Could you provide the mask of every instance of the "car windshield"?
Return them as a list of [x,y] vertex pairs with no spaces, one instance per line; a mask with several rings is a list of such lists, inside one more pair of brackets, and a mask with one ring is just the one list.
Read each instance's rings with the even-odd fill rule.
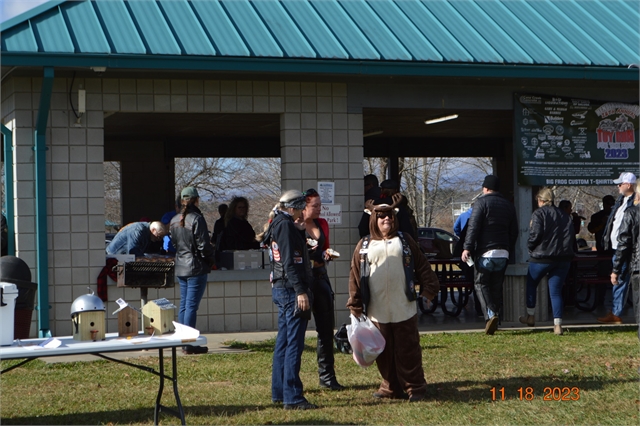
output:
[[442,231],[436,231],[435,234],[436,234],[436,238],[439,239],[447,241],[453,241],[454,239],[452,235]]

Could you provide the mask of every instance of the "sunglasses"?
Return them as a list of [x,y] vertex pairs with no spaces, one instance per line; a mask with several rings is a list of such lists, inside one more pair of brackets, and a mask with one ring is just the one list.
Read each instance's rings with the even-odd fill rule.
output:
[[377,212],[376,214],[376,218],[381,219],[388,217],[390,217],[392,220],[393,218],[393,216],[391,212]]
[[319,195],[317,191],[315,189],[311,188],[304,192],[303,193],[304,196],[307,197]]

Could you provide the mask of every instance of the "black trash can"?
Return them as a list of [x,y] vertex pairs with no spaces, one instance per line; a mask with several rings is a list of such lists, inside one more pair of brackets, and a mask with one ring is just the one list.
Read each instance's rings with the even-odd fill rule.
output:
[[14,339],[25,339],[29,337],[32,315],[35,304],[35,297],[38,284],[31,282],[31,273],[27,264],[20,258],[13,256],[4,256],[0,258],[0,281],[15,284],[18,288],[18,296],[16,300],[14,328]]

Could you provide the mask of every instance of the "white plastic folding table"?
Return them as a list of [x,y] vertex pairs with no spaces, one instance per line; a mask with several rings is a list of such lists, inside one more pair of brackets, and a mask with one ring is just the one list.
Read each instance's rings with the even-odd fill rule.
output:
[[[159,412],[165,412],[180,418],[181,424],[185,424],[185,417],[178,390],[178,375],[176,357],[176,349],[185,345],[200,346],[206,345],[207,338],[202,336],[182,340],[171,335],[156,337],[141,335],[130,339],[118,337],[116,333],[108,333],[104,341],[78,341],[69,336],[55,338],[61,342],[60,346],[53,348],[39,346],[49,339],[33,339],[14,341],[13,345],[0,347],[0,361],[23,359],[23,361],[1,370],[0,374],[4,374],[33,360],[46,357],[57,357],[75,355],[93,355],[114,362],[137,368],[155,375],[159,377],[159,387],[155,403],[154,424],[158,424]],[[105,355],[116,352],[131,352],[143,350],[158,350],[158,369],[118,359]],[[164,389],[165,379],[171,382],[177,406],[177,410],[161,404],[162,393]],[[165,371],[164,364],[164,349],[170,349],[172,370],[170,375]]]

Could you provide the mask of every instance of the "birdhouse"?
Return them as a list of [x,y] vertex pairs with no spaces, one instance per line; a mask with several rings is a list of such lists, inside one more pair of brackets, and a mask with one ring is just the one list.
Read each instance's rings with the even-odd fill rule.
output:
[[143,318],[143,324],[145,332],[150,335],[152,334],[159,335],[175,331],[173,324],[175,317],[176,306],[172,304],[169,300],[164,298],[150,301],[144,305],[142,310]]
[[73,325],[73,340],[90,341],[104,340],[106,327],[106,309],[101,299],[94,295],[92,290],[91,294],[82,295],[75,300],[71,306],[71,317]]
[[140,310],[125,303],[118,310],[113,313],[118,315],[118,337],[124,337],[137,336],[139,332],[139,318]]

